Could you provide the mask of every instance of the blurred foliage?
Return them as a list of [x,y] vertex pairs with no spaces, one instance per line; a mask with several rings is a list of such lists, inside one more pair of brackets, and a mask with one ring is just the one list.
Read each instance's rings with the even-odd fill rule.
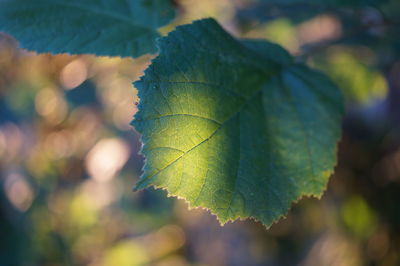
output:
[[399,1],[392,0],[379,6],[374,5],[317,10],[302,5],[284,9],[270,8],[260,1],[229,0],[179,0],[179,15],[172,24],[161,29],[164,34],[176,25],[189,22],[193,19],[210,16],[217,18],[227,30],[239,37],[264,38],[278,41],[296,55],[299,61],[307,61],[329,74],[341,87],[348,99],[343,138],[339,148],[339,163],[322,200],[306,198],[294,205],[289,215],[267,231],[261,224],[240,221],[220,227],[216,219],[204,210],[187,210],[187,205],[181,201],[166,198],[165,192],[148,190],[134,194],[131,190],[139,175],[143,160],[138,154],[140,144],[138,134],[127,125],[136,110],[136,91],[131,85],[148,65],[151,56],[129,59],[82,56],[36,54],[17,49],[17,43],[6,35],[0,35],[0,260],[0,265],[232,265],[369,265],[395,266],[400,264],[400,74]]
[[371,61],[371,51],[364,48],[359,48],[355,51],[349,51],[343,47],[331,47],[324,55],[319,58],[321,62],[316,59],[316,66],[319,66],[326,73],[331,76],[332,80],[340,87],[348,99],[356,103],[366,104],[370,104],[380,100],[384,100],[388,92],[388,88],[386,80],[382,73],[367,61]]

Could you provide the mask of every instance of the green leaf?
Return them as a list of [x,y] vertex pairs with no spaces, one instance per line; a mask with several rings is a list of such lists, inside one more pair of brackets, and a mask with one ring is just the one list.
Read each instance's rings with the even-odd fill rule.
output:
[[157,29],[170,21],[174,17],[174,12],[169,0],[71,0],[0,0],[0,30],[10,34],[20,41],[20,45],[24,48],[42,53],[59,53],[82,54],[86,53],[104,56],[119,56],[123,57],[130,56],[136,57],[148,53],[156,53],[155,39],[159,36]]
[[302,65],[294,64],[289,54],[277,45],[261,41],[237,41],[227,33],[212,19],[204,19],[189,25],[181,26],[159,41],[160,54],[146,71],[145,76],[134,84],[139,90],[140,103],[133,124],[142,135],[143,146],[142,151],[146,158],[143,174],[135,189],[140,189],[150,186],[167,189],[170,195],[186,199],[192,207],[204,207],[210,209],[222,223],[239,218],[253,217],[268,226],[288,211],[292,203],[305,195],[321,196],[336,161],[336,144],[340,136],[340,124],[343,106],[340,92],[325,76]]

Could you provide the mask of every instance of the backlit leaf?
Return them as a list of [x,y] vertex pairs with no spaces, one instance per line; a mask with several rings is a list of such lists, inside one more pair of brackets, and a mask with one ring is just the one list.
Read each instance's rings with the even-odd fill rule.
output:
[[342,99],[339,91],[325,76],[302,65],[295,64],[289,54],[277,45],[262,41],[238,41],[228,34],[213,19],[205,19],[189,25],[181,26],[159,41],[160,54],[146,71],[145,76],[134,84],[139,90],[140,104],[133,125],[142,135],[142,152],[146,158],[144,172],[136,188],[140,189],[150,186],[167,189],[170,195],[186,199],[192,208],[198,206],[210,209],[222,223],[239,218],[253,217],[268,226],[288,211],[292,203],[305,195],[321,196],[336,162],[336,145],[340,135],[340,122],[342,114]]

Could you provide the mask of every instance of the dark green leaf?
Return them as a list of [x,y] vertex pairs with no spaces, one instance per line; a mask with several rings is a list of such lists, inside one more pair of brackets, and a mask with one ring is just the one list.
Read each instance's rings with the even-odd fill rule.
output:
[[133,1],[127,0],[55,0],[0,0],[0,29],[12,35],[20,41],[22,48],[39,52],[82,54],[87,53],[108,56],[131,56],[136,57],[146,53],[156,53],[155,40],[158,36],[157,28],[166,24],[173,18],[174,12],[169,0],[137,0]]

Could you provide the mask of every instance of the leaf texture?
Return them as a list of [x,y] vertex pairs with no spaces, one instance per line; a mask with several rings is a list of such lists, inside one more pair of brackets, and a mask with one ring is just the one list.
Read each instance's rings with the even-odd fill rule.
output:
[[321,196],[336,162],[336,144],[340,136],[340,123],[343,110],[341,93],[325,76],[302,65],[294,64],[290,55],[277,45],[257,40],[238,41],[228,34],[213,19],[205,19],[178,28],[159,41],[160,55],[155,58],[143,77],[134,84],[139,90],[140,103],[133,124],[142,135],[142,153],[146,158],[143,174],[135,189],[140,189],[150,186],[167,189],[170,195],[186,199],[192,207],[204,207],[210,209],[222,223],[239,218],[252,217],[268,226],[288,212],[291,204],[305,195]]
[[10,34],[20,41],[21,47],[42,53],[94,54],[104,56],[119,56],[124,57],[131,56],[136,57],[148,53],[156,53],[155,39],[160,36],[156,29],[166,24],[174,17],[174,11],[169,0],[55,0],[0,0],[0,30]]

